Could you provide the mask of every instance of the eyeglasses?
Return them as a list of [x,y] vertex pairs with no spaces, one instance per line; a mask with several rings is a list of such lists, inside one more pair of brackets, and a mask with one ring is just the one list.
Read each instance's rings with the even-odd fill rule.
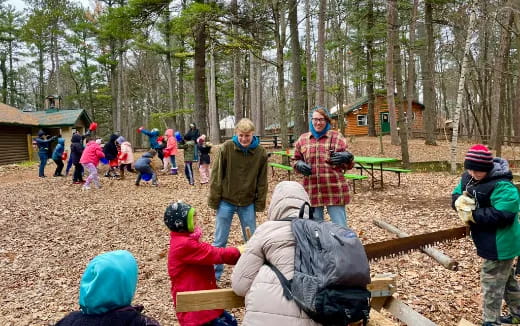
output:
[[321,122],[319,123],[324,122],[327,120],[324,118],[312,118],[312,121],[316,123]]

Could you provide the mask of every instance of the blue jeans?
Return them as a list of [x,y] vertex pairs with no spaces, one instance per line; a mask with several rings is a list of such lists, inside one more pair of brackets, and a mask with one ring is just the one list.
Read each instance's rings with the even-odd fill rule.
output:
[[47,163],[48,159],[48,153],[42,153],[40,152],[38,153],[40,161],[39,170],[39,177],[43,177],[45,176],[44,173],[45,167]]
[[[251,234],[253,234],[256,228],[256,215],[254,205],[253,203],[247,206],[236,206],[221,199],[216,214],[216,222],[213,246],[222,248],[227,246],[228,239],[231,225],[234,213],[237,213],[240,221],[244,240],[246,239],[246,227],[250,227]],[[215,266],[215,277],[219,281],[225,267],[221,264]]]
[[170,155],[169,159],[170,157],[170,160],[172,169],[177,169],[176,160],[176,156],[174,155]]
[[[341,226],[347,226],[347,215],[346,210],[344,205],[338,205],[336,206],[326,206],[330,217],[331,221]],[[314,207],[313,218],[316,220],[324,220],[324,205],[319,207]]]

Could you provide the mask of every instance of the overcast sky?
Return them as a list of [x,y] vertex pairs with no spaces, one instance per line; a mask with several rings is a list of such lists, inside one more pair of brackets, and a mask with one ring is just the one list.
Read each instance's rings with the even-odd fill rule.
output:
[[[16,9],[20,11],[24,9],[26,6],[25,2],[22,0],[7,0],[6,3],[6,4],[10,4],[14,6]],[[73,2],[78,2],[82,3],[84,7],[93,7],[94,1],[96,0],[70,0]]]

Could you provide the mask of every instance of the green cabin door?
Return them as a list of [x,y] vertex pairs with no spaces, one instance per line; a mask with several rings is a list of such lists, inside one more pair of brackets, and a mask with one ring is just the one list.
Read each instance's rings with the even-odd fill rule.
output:
[[381,113],[380,114],[381,132],[384,133],[389,133],[390,131],[389,112],[383,112]]

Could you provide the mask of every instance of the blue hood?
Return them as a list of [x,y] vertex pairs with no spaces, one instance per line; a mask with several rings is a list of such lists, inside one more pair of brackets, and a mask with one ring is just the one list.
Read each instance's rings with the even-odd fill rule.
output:
[[65,139],[63,138],[58,138],[58,144],[64,145],[65,143]]
[[254,149],[257,148],[260,143],[260,140],[258,136],[254,136],[253,135],[251,144],[246,148],[241,145],[236,135],[235,134],[232,138],[232,140],[234,143],[241,151],[246,152],[250,149]]
[[101,314],[114,309],[130,305],[136,290],[138,275],[138,268],[136,260],[131,253],[125,250],[118,250],[99,255],[90,261],[85,270],[80,283],[79,303],[82,312],[86,314]]

